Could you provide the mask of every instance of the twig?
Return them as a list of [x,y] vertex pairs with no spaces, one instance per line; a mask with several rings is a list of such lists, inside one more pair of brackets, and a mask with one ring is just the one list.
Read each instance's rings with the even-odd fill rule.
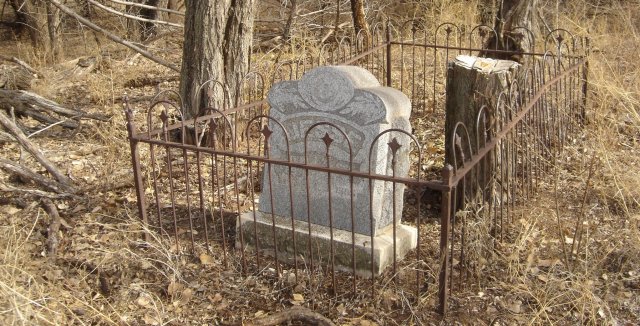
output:
[[93,0],[85,0],[93,5],[108,12],[133,20],[152,23],[157,24],[163,24],[175,27],[183,28],[183,25],[164,21],[158,20],[148,19],[133,15],[130,15],[101,4]]
[[573,243],[572,244],[571,251],[572,255],[574,251],[574,247],[577,242],[577,247],[575,247],[576,253],[580,250],[583,232],[582,222],[586,214],[585,209],[589,191],[590,187],[590,183],[594,173],[595,162],[596,156],[596,152],[594,151],[591,158],[588,175],[585,185],[585,188],[581,205],[580,213],[576,221],[576,225],[574,231]]
[[132,43],[125,40],[102,28],[76,13],[68,7],[62,4],[57,0],[49,0],[52,4],[59,8],[62,12],[75,18],[81,23],[86,26],[94,30],[103,34],[108,38],[113,41],[121,44],[135,51],[141,53],[145,57],[159,64],[169,68],[179,73],[178,67],[162,59],[156,57],[147,51],[137,46]]
[[27,137],[30,138],[51,128],[57,125],[61,125],[64,126],[66,122],[72,121],[72,118],[66,118],[68,119],[61,120],[50,124],[40,129],[30,133]]
[[537,11],[540,21],[542,21],[543,24],[547,30],[548,33],[551,33],[552,31],[552,30],[547,23],[543,15],[541,8],[537,8]]
[[176,10],[154,6],[133,2],[116,0],[108,0],[108,1],[119,4],[130,6],[143,8],[156,10],[159,11],[166,12],[182,16],[186,15],[185,14],[184,12]]
[[322,315],[307,308],[298,306],[294,306],[286,310],[272,314],[268,316],[254,320],[253,323],[249,323],[245,325],[268,326],[279,325],[284,323],[288,323],[294,321],[298,321],[308,325],[331,326],[335,326],[335,324],[329,319]]
[[47,254],[50,260],[55,260],[59,242],[58,235],[61,223],[61,219],[57,209],[53,202],[49,198],[44,198],[41,202],[44,209],[50,217],[51,221],[47,230],[47,238],[46,242]]
[[66,176],[52,163],[47,159],[44,155],[24,134],[7,116],[4,112],[0,111],[0,122],[15,138],[24,148],[32,154],[41,165],[63,185],[68,188],[68,192],[73,193],[75,192],[72,180]]
[[567,251],[564,237],[563,233],[563,229],[560,218],[559,201],[558,181],[559,175],[558,162],[554,158],[555,180],[554,178],[555,200],[555,210],[557,222],[557,227],[559,239],[562,249],[564,256],[564,263],[567,268],[569,268],[569,257]]

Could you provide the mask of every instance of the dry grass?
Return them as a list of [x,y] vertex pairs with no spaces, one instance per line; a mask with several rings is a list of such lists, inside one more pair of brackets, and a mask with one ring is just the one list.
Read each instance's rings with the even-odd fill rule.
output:
[[[88,122],[77,135],[53,128],[49,138],[36,139],[49,156],[89,191],[79,200],[57,203],[69,226],[62,229],[61,255],[55,263],[43,255],[49,216],[32,200],[17,198],[0,209],[0,323],[5,325],[58,324],[210,324],[250,319],[290,305],[293,291],[302,291],[306,301],[321,291],[320,284],[305,284],[302,289],[265,269],[261,275],[239,278],[233,269],[224,269],[215,256],[213,265],[177,253],[168,236],[151,232],[152,238],[142,242],[143,226],[135,218],[135,196],[129,182],[130,172],[124,117],[117,99],[126,92],[131,96],[152,94],[152,89],[127,90],[122,87],[126,79],[142,75],[159,75],[171,73],[139,59],[127,64],[128,53],[114,50],[94,74],[65,79],[63,86],[48,83],[49,77],[36,89],[64,103],[77,103],[90,111],[114,114],[110,123]],[[554,170],[550,183],[542,188],[539,197],[520,208],[506,242],[486,242],[476,235],[472,253],[479,257],[475,281],[456,294],[447,323],[480,324],[636,324],[640,315],[640,26],[640,4],[629,1],[609,1],[599,6],[581,1],[569,1],[566,8],[548,21],[591,36],[592,55],[590,65],[589,125]],[[325,301],[323,296],[314,297],[317,310],[340,323],[355,325],[429,323],[435,319],[433,290],[417,303],[411,303],[407,294],[387,284],[373,303],[347,300]],[[475,2],[438,1],[406,14],[432,21],[450,21],[470,24],[477,19]],[[35,65],[39,62],[24,41],[4,40],[2,54],[16,55]],[[581,246],[571,253],[571,245],[578,218],[583,220],[578,226],[583,232]],[[19,148],[11,143],[2,148],[10,159],[18,159]],[[88,49],[83,55],[97,52],[93,44],[77,44],[77,50]],[[595,153],[595,172],[587,185],[591,154]],[[487,230],[487,225],[477,221],[472,230]],[[41,69],[56,76],[55,70],[41,65]],[[0,181],[8,183],[8,176],[0,173]],[[303,36],[296,41],[305,46]]]

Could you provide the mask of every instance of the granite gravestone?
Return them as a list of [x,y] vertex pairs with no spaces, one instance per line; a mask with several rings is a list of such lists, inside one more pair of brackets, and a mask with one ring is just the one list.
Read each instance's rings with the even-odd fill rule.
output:
[[[275,84],[267,96],[271,107],[270,116],[282,124],[287,132],[286,138],[282,128],[272,121],[269,126],[272,133],[269,137],[269,157],[273,159],[286,160],[297,162],[376,174],[406,176],[408,172],[410,138],[401,132],[388,132],[374,142],[377,136],[386,130],[393,128],[411,132],[409,118],[411,107],[409,99],[401,92],[392,88],[381,86],[374,76],[365,69],[352,66],[329,66],[314,69],[308,72],[298,81],[286,81]],[[330,181],[327,172],[309,171],[293,168],[291,174],[291,188],[289,181],[289,167],[275,165],[265,168],[260,206],[260,211],[329,227],[332,217],[333,227],[347,231],[352,229],[352,206],[354,232],[365,235],[375,235],[393,222],[393,203],[395,202],[396,223],[400,220],[403,204],[404,184],[395,185],[395,200],[392,183],[378,180],[371,182],[362,178],[353,177],[353,191],[349,176],[332,173]],[[311,128],[318,123],[328,123]]]

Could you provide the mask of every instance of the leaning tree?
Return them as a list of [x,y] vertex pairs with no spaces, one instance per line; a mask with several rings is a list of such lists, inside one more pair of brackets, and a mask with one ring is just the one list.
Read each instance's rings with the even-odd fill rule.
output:
[[352,16],[354,28],[356,35],[361,35],[363,38],[365,48],[369,47],[371,39],[371,35],[368,24],[365,17],[364,6],[364,0],[350,0],[352,12]]
[[[190,117],[197,116],[201,107],[210,106],[221,108],[232,103],[241,80],[248,70],[253,34],[253,25],[256,0],[205,0],[201,1],[187,1],[185,9],[184,38],[183,54],[180,79],[180,94],[184,102],[185,116]],[[209,80],[215,81],[208,84],[196,99],[199,86]],[[223,93],[222,88],[217,85],[225,85],[228,91],[228,96]],[[231,101],[224,101],[226,96]]]

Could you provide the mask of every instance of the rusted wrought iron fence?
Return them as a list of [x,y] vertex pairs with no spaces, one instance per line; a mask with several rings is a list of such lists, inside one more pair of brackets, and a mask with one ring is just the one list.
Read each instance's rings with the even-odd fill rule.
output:
[[[181,104],[161,99],[173,91],[158,94],[158,99],[140,113],[128,106],[126,111],[140,218],[151,228],[171,236],[179,252],[210,252],[219,263],[244,275],[256,274],[268,269],[281,273],[286,271],[337,296],[372,296],[390,288],[414,300],[431,296],[438,297],[440,313],[446,312],[449,295],[471,282],[480,281],[480,259],[490,248],[479,243],[502,241],[517,206],[532,196],[556,157],[584,122],[586,97],[587,47],[583,41],[564,30],[552,31],[543,42],[529,41],[544,51],[519,54],[527,58],[514,83],[497,98],[496,104],[479,107],[474,126],[458,123],[450,135],[435,131],[436,137],[458,137],[457,146],[448,149],[452,162],[444,162],[443,155],[429,153],[415,135],[394,128],[383,132],[370,144],[356,144],[337,124],[319,123],[297,132],[305,137],[293,141],[280,122],[268,116],[269,106],[264,97],[272,82],[299,78],[312,67],[340,62],[365,67],[388,85],[400,89],[412,99],[414,116],[440,115],[443,123],[444,85],[448,61],[458,54],[477,54],[487,33],[496,33],[485,26],[464,29],[451,24],[440,24],[432,34],[415,22],[408,22],[395,29],[374,25],[369,49],[362,50],[362,37],[325,47],[317,53],[248,74],[240,85],[237,99],[225,99],[224,108],[204,108],[196,118],[182,117]],[[346,227],[330,225],[331,245],[323,254],[308,241],[302,246],[278,241],[274,223],[278,217],[269,215],[274,224],[270,241],[258,241],[249,249],[246,237],[258,238],[258,232],[236,232],[236,220],[243,214],[260,210],[260,192],[266,188],[287,194],[291,216],[297,210],[293,206],[309,207],[310,193],[323,193],[328,216],[339,215],[345,218]],[[410,224],[418,228],[417,247],[402,260],[395,260],[387,271],[372,271],[364,278],[355,253],[354,210],[371,211],[379,205],[391,205],[393,220]],[[383,172],[371,171],[371,149],[379,144],[387,145],[395,163],[395,155],[410,155],[409,176],[399,178],[396,165]],[[336,212],[331,180],[341,179],[348,197],[346,211]],[[275,136],[286,149],[301,145],[306,150],[283,159],[269,157]],[[374,202],[373,188],[380,184],[393,190],[393,203]],[[443,166],[439,179],[429,180],[423,168],[426,160],[436,160]],[[290,216],[291,238],[315,232]],[[327,174],[328,185],[309,184],[308,174]],[[306,148],[310,142],[323,144],[324,155],[307,155]],[[369,165],[354,166],[353,157],[358,150],[368,154]],[[341,232],[349,239],[352,247],[333,247],[334,237]],[[361,187],[369,196],[356,202],[353,186]],[[276,173],[286,181],[282,189],[274,188],[271,183]],[[404,208],[398,209],[395,200],[405,196]],[[291,254],[278,257],[280,244]],[[211,87],[221,87],[227,97],[227,86],[211,82]],[[348,159],[338,159],[338,149],[345,151]],[[263,196],[266,201],[273,207],[273,196]],[[311,299],[322,294],[311,290]],[[293,175],[308,177],[291,181]],[[440,219],[440,225],[425,222]],[[396,240],[393,236],[393,249],[396,253]],[[394,235],[398,224],[392,222]]]

